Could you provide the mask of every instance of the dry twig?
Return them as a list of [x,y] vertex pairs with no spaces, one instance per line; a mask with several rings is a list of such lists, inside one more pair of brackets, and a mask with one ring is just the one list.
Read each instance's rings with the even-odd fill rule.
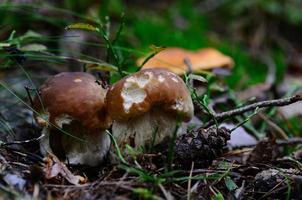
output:
[[[293,137],[295,138],[291,138],[284,140],[277,140],[276,143],[277,146],[281,146],[282,148],[282,146],[297,145],[302,144],[302,138],[298,137]],[[239,149],[248,148],[255,147],[258,143],[256,144],[242,145],[234,146],[233,149]]]
[[300,95],[295,95],[295,96],[284,98],[272,100],[262,101],[258,102],[248,105],[241,107],[228,111],[216,114],[212,114],[215,119],[213,119],[203,125],[202,124],[202,128],[207,128],[214,124],[216,119],[217,122],[221,122],[227,119],[244,113],[250,111],[254,110],[257,108],[262,108],[276,106],[284,106],[295,103],[295,102],[302,101],[302,96]]

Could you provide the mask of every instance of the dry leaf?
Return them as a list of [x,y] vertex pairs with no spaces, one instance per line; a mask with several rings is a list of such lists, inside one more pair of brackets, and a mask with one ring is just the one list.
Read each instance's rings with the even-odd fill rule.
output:
[[85,183],[86,181],[87,180],[83,177],[78,175],[74,175],[67,167],[67,166],[58,159],[55,155],[51,154],[50,154],[44,159],[45,163],[45,166],[44,171],[46,179],[51,179],[60,175],[64,178],[70,183],[74,185],[77,185],[81,183]]
[[31,51],[38,52],[47,51],[47,47],[46,46],[42,44],[35,43],[33,44],[29,44],[25,45],[20,48],[21,51]]
[[[165,68],[171,70],[171,71],[180,75],[185,73],[187,71],[187,67],[183,60],[187,59],[192,64],[192,68],[193,72],[215,69],[216,68],[229,68],[233,67],[234,63],[231,58],[212,48],[207,48],[201,49],[195,52],[180,48],[167,48],[160,52],[146,62],[142,69],[151,68]],[[138,65],[140,65],[144,62],[145,58],[140,58],[137,62]]]
[[69,30],[74,29],[78,30],[82,30],[91,31],[99,32],[99,28],[94,26],[90,24],[84,23],[76,23],[74,24],[69,25],[64,29]]
[[249,155],[247,159],[247,163],[266,163],[272,161],[276,159],[279,153],[278,154],[278,149],[276,144],[275,139],[271,139],[267,138],[258,142],[258,144],[257,144]]

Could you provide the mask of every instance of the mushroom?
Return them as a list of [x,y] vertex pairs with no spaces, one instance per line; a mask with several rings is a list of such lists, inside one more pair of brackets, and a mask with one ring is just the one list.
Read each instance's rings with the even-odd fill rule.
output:
[[53,153],[62,160],[69,161],[70,164],[81,164],[93,166],[100,164],[105,157],[110,147],[110,137],[103,131],[111,125],[110,119],[106,116],[105,101],[106,90],[101,87],[96,81],[95,77],[87,73],[81,72],[64,72],[49,78],[39,89],[39,95],[34,100],[34,110],[36,111],[35,118],[38,124],[44,127],[42,131],[45,135],[40,142],[40,149],[42,154]]
[[194,110],[192,100],[189,92],[183,80],[175,74],[169,71],[162,69],[145,69],[128,76],[115,83],[108,91],[106,97],[107,111],[113,121],[112,132],[116,140],[119,147],[123,150],[126,144],[128,144],[134,148],[143,147],[159,144],[161,142],[167,137],[173,135],[178,122],[188,121],[192,118]]
[[[187,67],[184,62],[185,59],[188,59],[192,65],[192,70],[195,72],[206,70],[211,70],[217,68],[231,68],[234,64],[233,59],[212,48],[206,48],[200,49],[196,52],[187,50],[181,48],[171,47],[165,49],[154,56],[145,63],[142,69],[155,68],[164,68],[170,70],[175,73],[179,75],[183,75],[187,71]],[[140,58],[137,62],[140,66],[146,58]]]

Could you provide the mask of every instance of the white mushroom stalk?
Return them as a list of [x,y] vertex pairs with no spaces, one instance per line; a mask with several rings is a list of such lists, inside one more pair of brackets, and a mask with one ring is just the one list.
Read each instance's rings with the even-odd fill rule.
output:
[[153,109],[152,111],[148,112],[137,118],[130,119],[129,121],[114,122],[112,128],[114,137],[118,142],[118,146],[123,147],[126,143],[133,147],[148,146],[156,145],[162,141],[168,136],[172,135],[176,127],[177,123],[174,118],[165,112],[161,111],[157,109]]
[[146,146],[155,145],[161,142],[166,138],[171,136],[174,132],[178,122],[184,121],[188,121],[192,118],[194,110],[192,100],[183,80],[175,74],[163,69],[146,69],[126,77],[120,80],[109,89],[106,98],[108,113],[113,120],[114,120],[112,130],[114,136],[120,148],[124,148],[126,144],[136,148],[141,146],[145,147]]
[[43,115],[47,115],[50,123],[46,123],[40,116],[35,116],[37,123],[43,126],[43,132],[45,136],[40,142],[40,149],[42,154],[52,153],[56,155],[62,160],[67,161],[71,164],[78,164],[94,166],[98,165],[103,161],[107,154],[110,147],[110,138],[104,131],[110,126],[111,122],[106,114],[105,101],[106,90],[96,83],[94,77],[88,73],[76,72],[61,73],[48,79],[40,88],[40,98],[36,98],[34,102],[34,109]]

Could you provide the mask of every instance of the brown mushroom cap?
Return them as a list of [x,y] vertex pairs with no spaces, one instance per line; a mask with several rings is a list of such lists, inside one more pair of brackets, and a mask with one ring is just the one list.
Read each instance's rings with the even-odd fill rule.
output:
[[[34,103],[34,109],[41,114],[47,114],[49,122],[58,126],[59,120],[63,118],[70,118],[73,120],[78,120],[85,128],[93,130],[96,129],[107,129],[110,125],[110,121],[106,115],[106,111],[104,101],[106,93],[106,90],[96,83],[95,77],[87,73],[81,72],[63,72],[49,78],[39,89],[40,94],[40,98],[42,101],[43,107],[38,97],[35,98]],[[38,123],[43,121],[40,116],[35,116]]]
[[162,69],[145,69],[123,78],[111,87],[108,92],[106,98],[108,113],[111,117],[113,119],[117,121],[126,121],[132,118],[135,118],[149,111],[153,108],[159,109],[171,114],[171,115],[179,118],[184,121],[188,121],[192,118],[194,109],[190,94],[183,80],[175,74],[169,71]]
[[[155,68],[164,68],[169,70],[177,74],[182,75],[187,71],[187,67],[184,62],[184,59],[188,59],[192,65],[192,69],[195,73],[201,70],[209,70],[220,67],[226,68],[230,68],[234,65],[234,61],[230,57],[223,54],[217,50],[212,48],[207,48],[201,49],[195,52],[180,48],[175,48],[171,47],[164,50],[160,52],[146,62],[142,69]],[[145,58],[141,58],[137,60],[139,65],[143,62]]]

